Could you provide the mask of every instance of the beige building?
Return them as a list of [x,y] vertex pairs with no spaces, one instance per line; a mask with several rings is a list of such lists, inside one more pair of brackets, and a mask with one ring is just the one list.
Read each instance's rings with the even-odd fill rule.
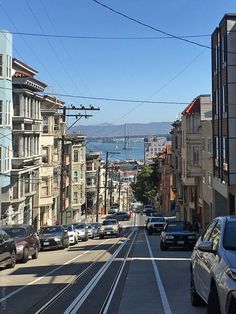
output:
[[71,222],[77,222],[81,220],[82,213],[85,209],[86,195],[86,156],[85,135],[75,135],[71,135],[72,147],[72,152],[71,175],[71,205],[70,207],[71,211],[71,215],[67,218],[71,218]]
[[60,199],[60,184],[61,158],[60,154],[61,148],[61,127],[63,123],[61,115],[58,111],[65,104],[54,97],[44,96],[41,106],[41,114],[43,121],[42,133],[40,139],[40,146],[41,160],[39,172],[40,178],[39,201],[39,216],[38,227],[46,224],[51,225],[58,221],[59,221]]
[[202,187],[201,191],[202,205],[202,227],[206,226],[213,218],[213,194],[212,185],[213,169],[212,146],[212,120],[201,121],[202,148],[201,152],[202,170]]
[[182,178],[181,178],[183,185],[183,209],[184,218],[190,221],[197,219],[202,226],[203,222],[203,209],[202,186],[202,156],[201,152],[202,144],[202,121],[211,120],[211,101],[209,95],[201,95],[194,99],[185,109],[182,113],[181,123],[182,133],[182,142],[181,146],[182,158]]

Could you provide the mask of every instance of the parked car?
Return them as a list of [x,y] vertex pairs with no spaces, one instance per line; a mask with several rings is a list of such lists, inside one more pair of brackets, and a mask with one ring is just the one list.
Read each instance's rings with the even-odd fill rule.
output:
[[66,231],[67,231],[69,238],[69,242],[70,244],[74,244],[74,245],[78,243],[78,233],[77,233],[73,224],[68,224],[70,225],[65,225],[63,226]]
[[130,216],[131,217],[129,213],[124,211],[120,211],[116,213],[109,218],[115,219],[119,221],[125,221],[130,220]]
[[31,255],[32,259],[38,259],[38,253],[40,249],[40,243],[39,238],[36,232],[33,227],[34,226],[23,224],[22,225],[18,224],[20,225],[15,225],[3,227],[3,230],[14,240],[16,248],[16,260],[19,261],[26,263],[28,259]]
[[152,217],[148,217],[145,221],[145,230],[147,230],[147,225],[151,218]]
[[114,236],[119,237],[120,233],[120,227],[118,221],[115,219],[107,219],[103,221],[99,230],[99,239],[104,238],[104,236]]
[[64,249],[68,247],[69,245],[69,237],[67,231],[60,225],[56,225],[54,226],[48,226],[42,227],[39,231],[39,237],[41,246],[41,250],[52,248],[60,248]]
[[190,270],[191,272],[191,281],[190,288],[191,302],[193,306],[197,306],[203,303],[207,303],[207,313],[212,314],[236,313],[236,243],[235,239],[236,233],[236,216],[225,216],[216,218],[207,226],[198,240],[194,248],[191,258]]
[[167,222],[160,236],[160,249],[162,250],[166,250],[170,247],[183,247],[188,249],[193,248],[197,240],[198,235],[194,232],[193,227],[191,223],[187,221],[175,221],[171,222]]
[[92,239],[94,238],[94,229],[93,229],[91,224],[87,224],[86,229],[87,227],[88,233],[88,237]]
[[96,222],[95,223],[91,223],[92,227],[94,231],[94,237],[99,236],[99,229],[101,225],[100,223]]
[[16,263],[16,248],[14,240],[11,238],[10,237],[4,230],[0,229],[0,267],[3,267],[14,268]]
[[79,223],[74,225],[75,229],[78,234],[78,239],[83,241],[87,241],[89,237],[88,234],[88,228],[86,228],[86,224],[84,223]]
[[161,233],[164,228],[166,224],[166,221],[164,217],[151,217],[148,219],[147,226],[147,231],[148,235],[153,235],[151,234],[155,232],[157,233]]

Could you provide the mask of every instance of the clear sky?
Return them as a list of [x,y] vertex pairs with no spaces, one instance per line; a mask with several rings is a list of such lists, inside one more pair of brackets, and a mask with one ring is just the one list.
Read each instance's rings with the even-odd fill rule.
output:
[[[0,29],[4,29],[14,32],[96,37],[121,37],[126,39],[83,39],[36,37],[17,34],[13,35],[13,55],[39,71],[38,78],[48,84],[48,91],[63,94],[125,99],[182,102],[189,102],[200,94],[211,93],[211,50],[174,39],[127,39],[127,37],[137,38],[144,37],[159,37],[163,35],[155,31],[133,22],[110,11],[90,0],[1,0],[0,7]],[[225,13],[236,13],[236,0],[103,0],[99,1],[129,16],[161,30],[179,36],[211,35]],[[144,123],[162,121],[173,121],[184,108],[185,104],[150,104],[89,100],[79,98],[61,97],[68,104],[90,104],[101,107],[100,112],[95,112],[93,117],[87,120],[80,120],[80,124],[91,124],[108,123],[119,124],[135,122]],[[187,38],[205,45],[210,45],[210,36]]]

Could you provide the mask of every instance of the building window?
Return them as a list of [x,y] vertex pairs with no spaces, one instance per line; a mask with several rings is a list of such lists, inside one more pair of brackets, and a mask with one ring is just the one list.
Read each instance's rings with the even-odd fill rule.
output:
[[73,202],[74,204],[78,204],[78,192],[74,192],[73,195]]
[[228,170],[227,157],[227,139],[224,137],[223,136],[222,142],[223,158],[223,168],[226,172]]
[[74,171],[74,182],[78,182],[78,171]]
[[199,120],[197,116],[195,115],[190,115],[190,132],[193,133],[199,133]]
[[0,146],[0,173],[2,173],[2,146]]
[[3,56],[4,55],[0,54],[0,77],[4,76],[3,75]]
[[79,161],[79,157],[78,150],[74,150],[74,162],[78,162]]
[[49,180],[46,178],[42,178],[41,185],[41,195],[42,197],[50,195],[49,194]]
[[202,138],[202,151],[205,151],[205,138]]
[[222,87],[222,98],[223,110],[223,114],[227,113],[228,109],[227,111],[228,103],[227,90],[227,86],[225,85],[223,86]]
[[226,51],[227,47],[226,49],[226,36],[222,36],[221,39],[221,49],[222,65],[223,69],[226,65],[226,55],[227,57]]
[[4,101],[0,100],[0,125],[2,125],[2,124],[3,110],[2,112],[3,108],[3,102]]
[[5,171],[9,171],[10,169],[10,148],[9,146],[5,148]]
[[193,164],[194,166],[198,166],[199,164],[199,146],[193,146],[193,156],[192,154],[193,160]]
[[219,164],[219,141],[218,137],[215,137],[215,166],[217,166],[218,168]]
[[212,153],[212,143],[211,138],[208,138],[207,141],[207,149],[208,153]]
[[30,174],[26,174],[23,179],[24,180],[25,188],[25,193],[29,193],[30,191]]
[[49,147],[42,147],[42,162],[46,164],[49,162]]
[[5,113],[5,123],[6,125],[10,125],[10,107],[11,103],[10,100],[6,100],[6,105],[5,110],[6,108]]
[[11,56],[7,55],[7,78],[11,79],[11,74],[12,60]]

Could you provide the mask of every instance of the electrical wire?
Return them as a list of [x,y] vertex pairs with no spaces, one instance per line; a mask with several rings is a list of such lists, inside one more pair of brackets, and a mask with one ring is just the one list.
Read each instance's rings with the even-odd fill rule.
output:
[[[84,36],[80,35],[54,34],[42,33],[44,34],[39,33],[21,32],[17,32],[11,31],[12,34],[16,35],[20,35],[38,37],[60,38],[69,39],[78,39],[99,40],[156,40],[169,39],[173,39],[173,37],[169,36],[161,36],[157,37],[153,36],[147,37],[126,37],[118,36],[114,37],[110,36]],[[211,35],[209,34],[197,34],[195,35],[180,35],[181,38],[202,38],[211,37]]]
[[[216,49],[212,47],[207,45],[196,42],[183,37],[179,36],[173,34],[162,30],[143,22],[139,20],[129,16],[97,0],[90,0],[93,2],[100,6],[101,6],[108,10],[133,22],[142,26],[150,29],[154,31],[170,37],[177,40],[185,42],[189,44],[197,46],[211,50],[215,50]],[[221,50],[225,52],[225,53],[236,54],[236,52],[234,52],[226,50]]]

